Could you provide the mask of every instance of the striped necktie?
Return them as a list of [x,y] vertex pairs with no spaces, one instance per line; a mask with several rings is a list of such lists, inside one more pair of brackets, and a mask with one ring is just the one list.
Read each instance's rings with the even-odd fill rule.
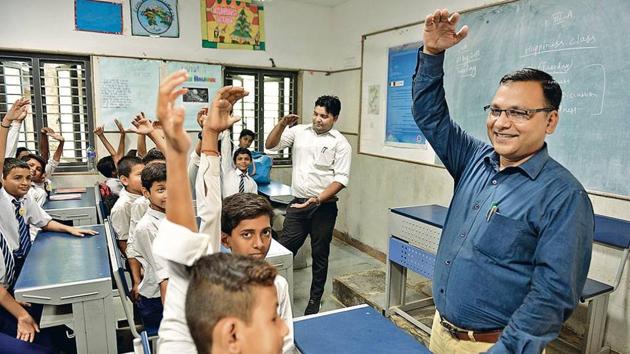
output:
[[15,262],[13,254],[10,249],[3,234],[0,232],[0,250],[2,254],[4,263],[5,271],[5,282],[9,289],[13,287],[14,283],[15,271]]
[[244,180],[246,177],[245,173],[242,173],[240,176],[239,189],[239,193],[244,193],[245,189],[245,185]]
[[19,239],[19,248],[15,252],[15,257],[26,257],[31,247],[31,243],[29,229],[28,225],[25,223],[24,218],[20,211],[23,210],[21,202],[14,199],[12,201],[15,207],[15,216],[18,223]]

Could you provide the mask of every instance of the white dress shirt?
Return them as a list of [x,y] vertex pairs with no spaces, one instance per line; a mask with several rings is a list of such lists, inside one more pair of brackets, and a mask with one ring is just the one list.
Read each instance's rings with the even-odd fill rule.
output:
[[126,252],[127,258],[135,258],[137,254],[134,248],[134,243],[132,240],[134,239],[137,226],[138,222],[143,218],[149,208],[150,202],[148,199],[143,196],[141,196],[134,200],[130,207],[130,218],[128,238],[128,242]]
[[139,286],[139,293],[146,298],[155,298],[160,297],[160,282],[168,278],[168,273],[161,260],[153,256],[152,245],[154,240],[157,236],[160,222],[165,218],[165,214],[149,207],[147,211],[137,224],[133,237],[130,237],[128,241],[127,250],[132,246],[136,254],[135,258],[141,263],[143,270],[143,278]]
[[239,193],[239,189],[241,177],[244,174],[244,193],[258,193],[257,185],[253,178],[248,175],[247,172],[244,173],[241,171],[236,168],[232,168],[228,170],[223,172],[222,177],[222,194],[224,198],[230,196],[234,194]]
[[47,162],[45,169],[46,177],[48,178],[48,182],[50,183],[50,179],[58,167],[60,163],[59,161],[54,160],[54,158],[50,157]]
[[5,157],[15,158],[16,153],[17,149],[22,122],[12,121],[11,126],[7,134],[6,146],[5,153]]
[[[7,243],[12,250],[18,249],[19,245],[19,225],[15,215],[15,207],[11,201],[17,199],[10,195],[9,195],[4,188],[0,188],[0,210],[3,210],[0,214],[0,224],[3,226],[4,234],[7,240]],[[48,224],[52,219],[27,193],[21,200],[25,213],[23,216],[25,224],[42,228]]]
[[[218,252],[220,247],[221,186],[220,179],[220,158],[203,154],[196,183],[198,211],[202,219],[202,226],[199,233],[195,233],[184,227],[171,222],[165,219],[161,222],[158,233],[153,245],[153,253],[164,260],[169,274],[169,280],[162,321],[159,330],[158,351],[164,353],[197,353],[185,319],[185,301],[189,280],[189,273],[186,268],[204,255]],[[288,284],[284,278],[277,276],[274,282],[276,286],[280,305],[278,309],[279,315],[285,320],[290,331],[284,341],[283,353],[294,353],[293,331],[291,305],[288,289]]]
[[[8,288],[7,280],[6,271],[4,260],[4,256],[0,250],[0,286],[5,287],[3,288]],[[4,235],[5,235],[5,229],[1,223],[0,226],[0,233],[1,233],[0,237],[4,237],[7,243],[8,241]]]
[[112,208],[110,215],[111,223],[113,228],[116,233],[117,240],[127,240],[129,236],[129,232],[131,215],[131,205],[141,195],[130,193],[124,189],[120,192],[119,198]]
[[292,161],[293,165],[292,178],[292,194],[299,198],[310,198],[318,195],[333,182],[337,182],[347,187],[349,180],[352,149],[346,138],[339,132],[334,129],[322,134],[317,134],[313,129],[311,124],[303,124],[285,129],[278,145],[271,151],[280,151],[288,147],[292,147]]

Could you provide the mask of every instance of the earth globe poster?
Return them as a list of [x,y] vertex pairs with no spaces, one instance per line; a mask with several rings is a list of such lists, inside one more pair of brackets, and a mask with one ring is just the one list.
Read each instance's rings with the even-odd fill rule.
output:
[[203,48],[233,49],[256,50],[265,50],[264,11],[263,5],[257,2],[232,0],[200,0],[201,10],[201,21],[202,43]]
[[179,28],[177,8],[177,0],[130,0],[132,29],[132,35],[137,36],[165,37],[174,38],[179,37]]

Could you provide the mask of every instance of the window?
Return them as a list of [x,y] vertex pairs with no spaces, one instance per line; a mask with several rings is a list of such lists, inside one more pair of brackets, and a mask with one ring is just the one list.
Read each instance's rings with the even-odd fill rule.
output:
[[274,165],[291,164],[291,154],[288,148],[278,152],[269,151],[264,148],[264,144],[269,134],[280,118],[289,113],[296,113],[297,105],[297,72],[292,72],[234,68],[225,68],[225,85],[242,86],[251,93],[238,103],[234,108],[234,114],[241,117],[241,121],[236,123],[232,130],[232,139],[237,145],[241,130],[246,129],[254,131],[257,135],[252,147],[256,151],[262,151],[274,158]]
[[[4,115],[13,103],[20,97],[31,97],[31,109],[23,124],[18,145],[26,147],[30,150],[39,151],[40,130],[48,126],[63,136],[65,140],[64,148],[58,171],[74,172],[87,170],[87,156],[86,152],[88,145],[94,146],[92,134],[92,109],[90,79],[90,61],[88,57],[80,57],[40,54],[0,52],[0,115]],[[50,139],[49,153],[52,155],[57,147],[57,142]]]

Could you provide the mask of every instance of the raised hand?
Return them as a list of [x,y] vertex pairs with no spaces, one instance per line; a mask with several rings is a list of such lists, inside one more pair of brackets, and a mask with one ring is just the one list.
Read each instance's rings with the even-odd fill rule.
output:
[[94,132],[95,135],[100,136],[104,135],[104,126],[100,125],[95,128],[93,132]]
[[64,137],[60,134],[56,133],[52,128],[48,127],[45,127],[41,129],[41,133],[42,133],[52,138],[57,141],[62,142],[60,141],[65,141]]
[[281,119],[281,123],[285,126],[287,126],[291,127],[297,123],[299,119],[299,116],[295,114],[288,114]]
[[437,9],[434,13],[427,16],[425,20],[423,38],[424,51],[430,54],[436,55],[455,45],[467,36],[468,32],[468,26],[464,26],[458,31],[456,31],[456,26],[460,16],[458,13],[449,14],[448,10],[444,9]]
[[203,128],[203,123],[207,117],[208,113],[208,108],[206,107],[207,108],[202,108],[197,114],[197,122],[200,127]]
[[139,112],[141,113],[137,115],[136,116],[132,122],[133,128],[131,129],[130,130],[138,134],[143,135],[148,135],[153,132],[154,128],[152,122],[148,119],[145,116],[143,112]]
[[177,98],[188,91],[184,88],[177,87],[188,80],[188,73],[184,70],[180,70],[171,74],[161,82],[159,89],[157,107],[156,111],[158,119],[162,126],[168,147],[174,151],[180,153],[187,153],[190,148],[191,142],[183,127],[185,116],[185,111],[183,107],[174,105]]
[[226,129],[230,128],[234,123],[240,120],[240,118],[230,115],[234,103],[249,94],[243,87],[226,86],[220,89],[215,96],[211,105],[208,115],[203,124],[204,128],[219,133]]
[[30,105],[30,99],[26,98],[18,98],[14,103],[6,114],[4,118],[5,119],[11,122],[14,121],[23,121],[28,113],[28,109]]
[[117,119],[115,119],[114,122],[118,130],[121,135],[125,135],[126,131],[122,123]]

